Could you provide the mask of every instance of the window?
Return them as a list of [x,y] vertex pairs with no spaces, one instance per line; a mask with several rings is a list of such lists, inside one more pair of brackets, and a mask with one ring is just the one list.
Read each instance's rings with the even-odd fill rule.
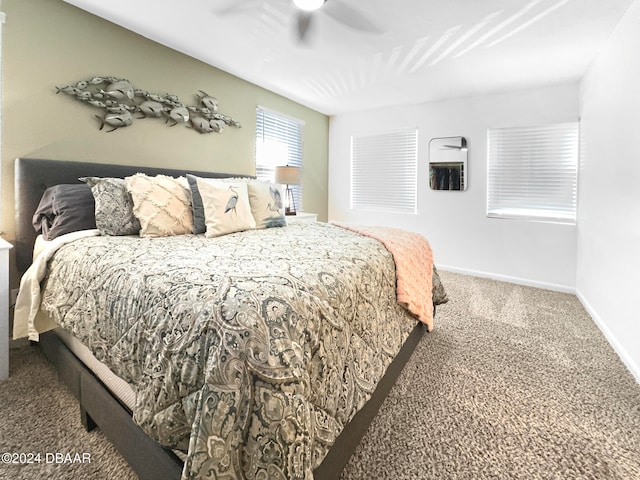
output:
[[[2,27],[6,20],[6,16],[4,12],[0,12],[0,130],[1,132],[2,114],[2,100],[1,102],[2,96],[2,68],[1,61],[2,57],[1,53],[2,49]],[[1,134],[0,137],[0,155],[2,150],[1,141]],[[0,214],[1,217],[1,211]]]
[[[304,122],[277,112],[258,106],[257,110],[255,159],[256,163],[256,177],[261,180],[275,182],[275,167],[285,165],[302,167],[303,137]],[[302,210],[302,185],[290,186],[293,191],[295,204],[298,209]]]
[[499,218],[515,218],[575,223],[576,218],[579,129],[577,122],[528,127],[508,128],[494,128],[488,130],[488,163],[487,216]]
[[352,136],[351,141],[351,208],[410,213],[416,213],[417,205],[417,129],[365,136]]

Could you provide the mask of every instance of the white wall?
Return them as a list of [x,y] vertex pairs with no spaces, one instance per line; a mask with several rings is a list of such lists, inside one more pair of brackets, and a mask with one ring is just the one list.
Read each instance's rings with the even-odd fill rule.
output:
[[636,0],[631,6],[581,83],[582,134],[583,148],[579,182],[579,200],[577,286],[578,295],[636,378],[640,382],[640,278],[640,60],[637,50],[640,45],[640,1]]
[[[329,161],[329,219],[352,223],[381,224],[403,228],[421,233],[429,239],[433,248],[436,264],[441,268],[561,290],[573,291],[575,287],[576,263],[576,226],[502,219],[486,218],[486,137],[488,128],[531,125],[579,120],[579,89],[577,83],[504,94],[467,98],[410,106],[404,106],[336,116],[331,119]],[[414,215],[356,211],[350,209],[350,139],[353,134],[380,133],[400,127],[417,127],[419,132],[418,213]],[[468,142],[468,188],[465,192],[431,191],[428,185],[428,143],[432,137],[465,136]]]

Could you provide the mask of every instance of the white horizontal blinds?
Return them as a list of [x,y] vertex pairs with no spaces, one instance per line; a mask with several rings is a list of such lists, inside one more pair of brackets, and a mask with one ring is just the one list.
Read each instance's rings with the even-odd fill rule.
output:
[[528,127],[506,128],[494,128],[488,130],[488,170],[487,213],[489,217],[514,218],[525,218],[575,223],[577,198],[577,179],[579,140],[579,127],[577,122]]
[[417,129],[364,136],[353,136],[351,140],[351,208],[412,213],[416,213],[417,203]]
[[[256,150],[255,154],[256,164],[256,177],[259,179],[274,182],[275,178],[275,167],[285,165],[303,167],[303,136],[304,122],[266,108],[257,106],[256,133]],[[302,185],[291,186],[293,192],[296,208],[302,211]]]

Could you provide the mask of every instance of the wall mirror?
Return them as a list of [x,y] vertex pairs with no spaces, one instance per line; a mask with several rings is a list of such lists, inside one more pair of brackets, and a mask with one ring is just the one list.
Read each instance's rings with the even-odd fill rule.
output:
[[431,190],[453,190],[462,191],[467,189],[467,142],[465,137],[457,136],[459,137],[451,137],[433,138],[429,143],[429,182]]

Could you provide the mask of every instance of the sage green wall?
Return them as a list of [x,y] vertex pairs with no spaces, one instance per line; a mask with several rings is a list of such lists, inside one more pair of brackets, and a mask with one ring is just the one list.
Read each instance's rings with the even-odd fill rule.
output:
[[[2,5],[7,17],[3,30],[2,96],[2,228],[8,241],[14,238],[13,163],[16,157],[30,157],[153,166],[246,174],[254,174],[255,105],[262,105],[304,121],[304,210],[318,213],[320,220],[327,220],[328,117],[178,52],[174,51],[59,0],[4,0]],[[170,128],[158,119],[135,120],[132,126],[109,133],[99,130],[99,121],[93,116],[100,111],[63,94],[55,95],[55,88],[97,75],[126,77],[137,87],[151,92],[176,94],[185,103],[194,103],[197,90],[203,90],[219,99],[221,112],[241,122],[242,129],[227,128],[222,134],[200,134],[181,125]]]

